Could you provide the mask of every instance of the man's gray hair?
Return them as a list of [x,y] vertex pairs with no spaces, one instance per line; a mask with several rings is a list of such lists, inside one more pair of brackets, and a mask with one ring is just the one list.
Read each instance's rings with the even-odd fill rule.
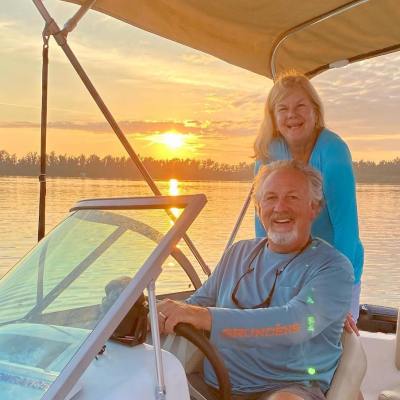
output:
[[306,164],[293,160],[282,160],[270,163],[261,167],[254,180],[253,198],[257,211],[258,211],[260,203],[264,195],[264,183],[268,176],[275,171],[285,169],[292,169],[300,172],[305,176],[309,183],[311,197],[313,202],[317,204],[321,210],[324,203],[323,196],[322,183],[323,183],[321,174],[314,168]]

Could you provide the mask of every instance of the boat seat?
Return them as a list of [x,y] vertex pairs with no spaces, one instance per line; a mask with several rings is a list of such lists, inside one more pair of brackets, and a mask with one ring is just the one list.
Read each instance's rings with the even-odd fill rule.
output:
[[362,381],[366,372],[367,366],[367,359],[359,337],[353,333],[344,332],[342,336],[343,353],[340,360],[332,381],[331,386],[327,394],[327,400],[348,400],[357,399]]
[[[398,370],[400,370],[400,310],[399,308],[398,314],[396,332],[395,356],[395,365]],[[378,398],[380,400],[400,400],[400,385],[389,390],[385,390],[381,392]]]

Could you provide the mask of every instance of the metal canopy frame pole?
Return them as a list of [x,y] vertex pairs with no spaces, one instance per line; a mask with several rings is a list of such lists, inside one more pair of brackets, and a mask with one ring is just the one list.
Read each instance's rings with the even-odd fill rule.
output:
[[254,189],[254,184],[253,184],[246,198],[241,210],[234,227],[224,250],[224,254],[226,252],[233,243],[236,237],[238,231],[240,227],[247,212],[249,206],[251,202],[252,196]]
[[46,153],[47,131],[47,109],[48,87],[48,58],[49,48],[48,43],[49,39],[49,35],[45,26],[43,33],[42,68],[42,93],[41,116],[41,140],[39,185],[40,189],[39,198],[38,235],[38,242],[45,236],[45,218],[46,196]]
[[65,35],[66,35],[71,32],[76,27],[78,23],[83,17],[92,7],[97,0],[87,0],[78,10],[73,17],[72,17],[66,22],[62,31]]
[[282,43],[286,41],[288,37],[298,32],[323,21],[334,16],[338,15],[362,4],[371,1],[369,0],[353,0],[348,3],[314,18],[307,21],[288,30],[279,36],[277,40],[276,40],[272,49],[270,60],[270,67],[273,81],[275,81],[277,77],[276,64],[276,59],[278,50],[282,44]]
[[[46,22],[48,31],[55,39],[57,43],[62,49],[92,97],[108,122],[127,152],[132,160],[135,164],[152,191],[154,195],[158,196],[162,194],[148,172],[138,156],[133,149],[111,113],[105,104],[86,73],[68,44],[64,33],[50,15],[41,0],[32,0],[41,15]],[[203,270],[209,276],[211,271],[186,233],[183,238],[186,243]],[[171,219],[175,222],[176,218],[170,210],[166,210]]]

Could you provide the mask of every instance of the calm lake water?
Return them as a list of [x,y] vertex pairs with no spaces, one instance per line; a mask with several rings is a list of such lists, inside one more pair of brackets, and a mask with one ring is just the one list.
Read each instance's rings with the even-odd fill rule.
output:
[[[357,190],[361,236],[366,251],[361,302],[393,306],[400,306],[400,292],[399,288],[400,272],[400,185],[359,184]],[[182,194],[205,193],[208,199],[207,205],[189,231],[189,235],[211,269],[215,266],[221,255],[250,187],[250,182],[178,182],[157,182],[163,194]],[[28,177],[0,177],[0,276],[4,275],[36,242],[37,231],[39,184],[36,178]],[[46,233],[68,215],[68,211],[77,200],[85,198],[152,195],[144,182],[80,179],[48,179],[47,188],[47,200]],[[246,217],[238,236],[239,239],[253,237],[253,214],[251,210]]]

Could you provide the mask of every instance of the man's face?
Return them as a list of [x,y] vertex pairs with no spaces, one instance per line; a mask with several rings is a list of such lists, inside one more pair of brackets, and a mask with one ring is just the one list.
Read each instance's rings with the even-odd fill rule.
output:
[[309,184],[307,178],[300,172],[291,168],[285,168],[273,172],[268,176],[264,182],[263,188],[263,196],[260,202],[260,207],[259,212],[261,221],[268,233],[269,243],[271,250],[279,252],[286,252],[299,251],[307,242],[310,235],[312,222],[318,213],[318,206],[312,201]]

